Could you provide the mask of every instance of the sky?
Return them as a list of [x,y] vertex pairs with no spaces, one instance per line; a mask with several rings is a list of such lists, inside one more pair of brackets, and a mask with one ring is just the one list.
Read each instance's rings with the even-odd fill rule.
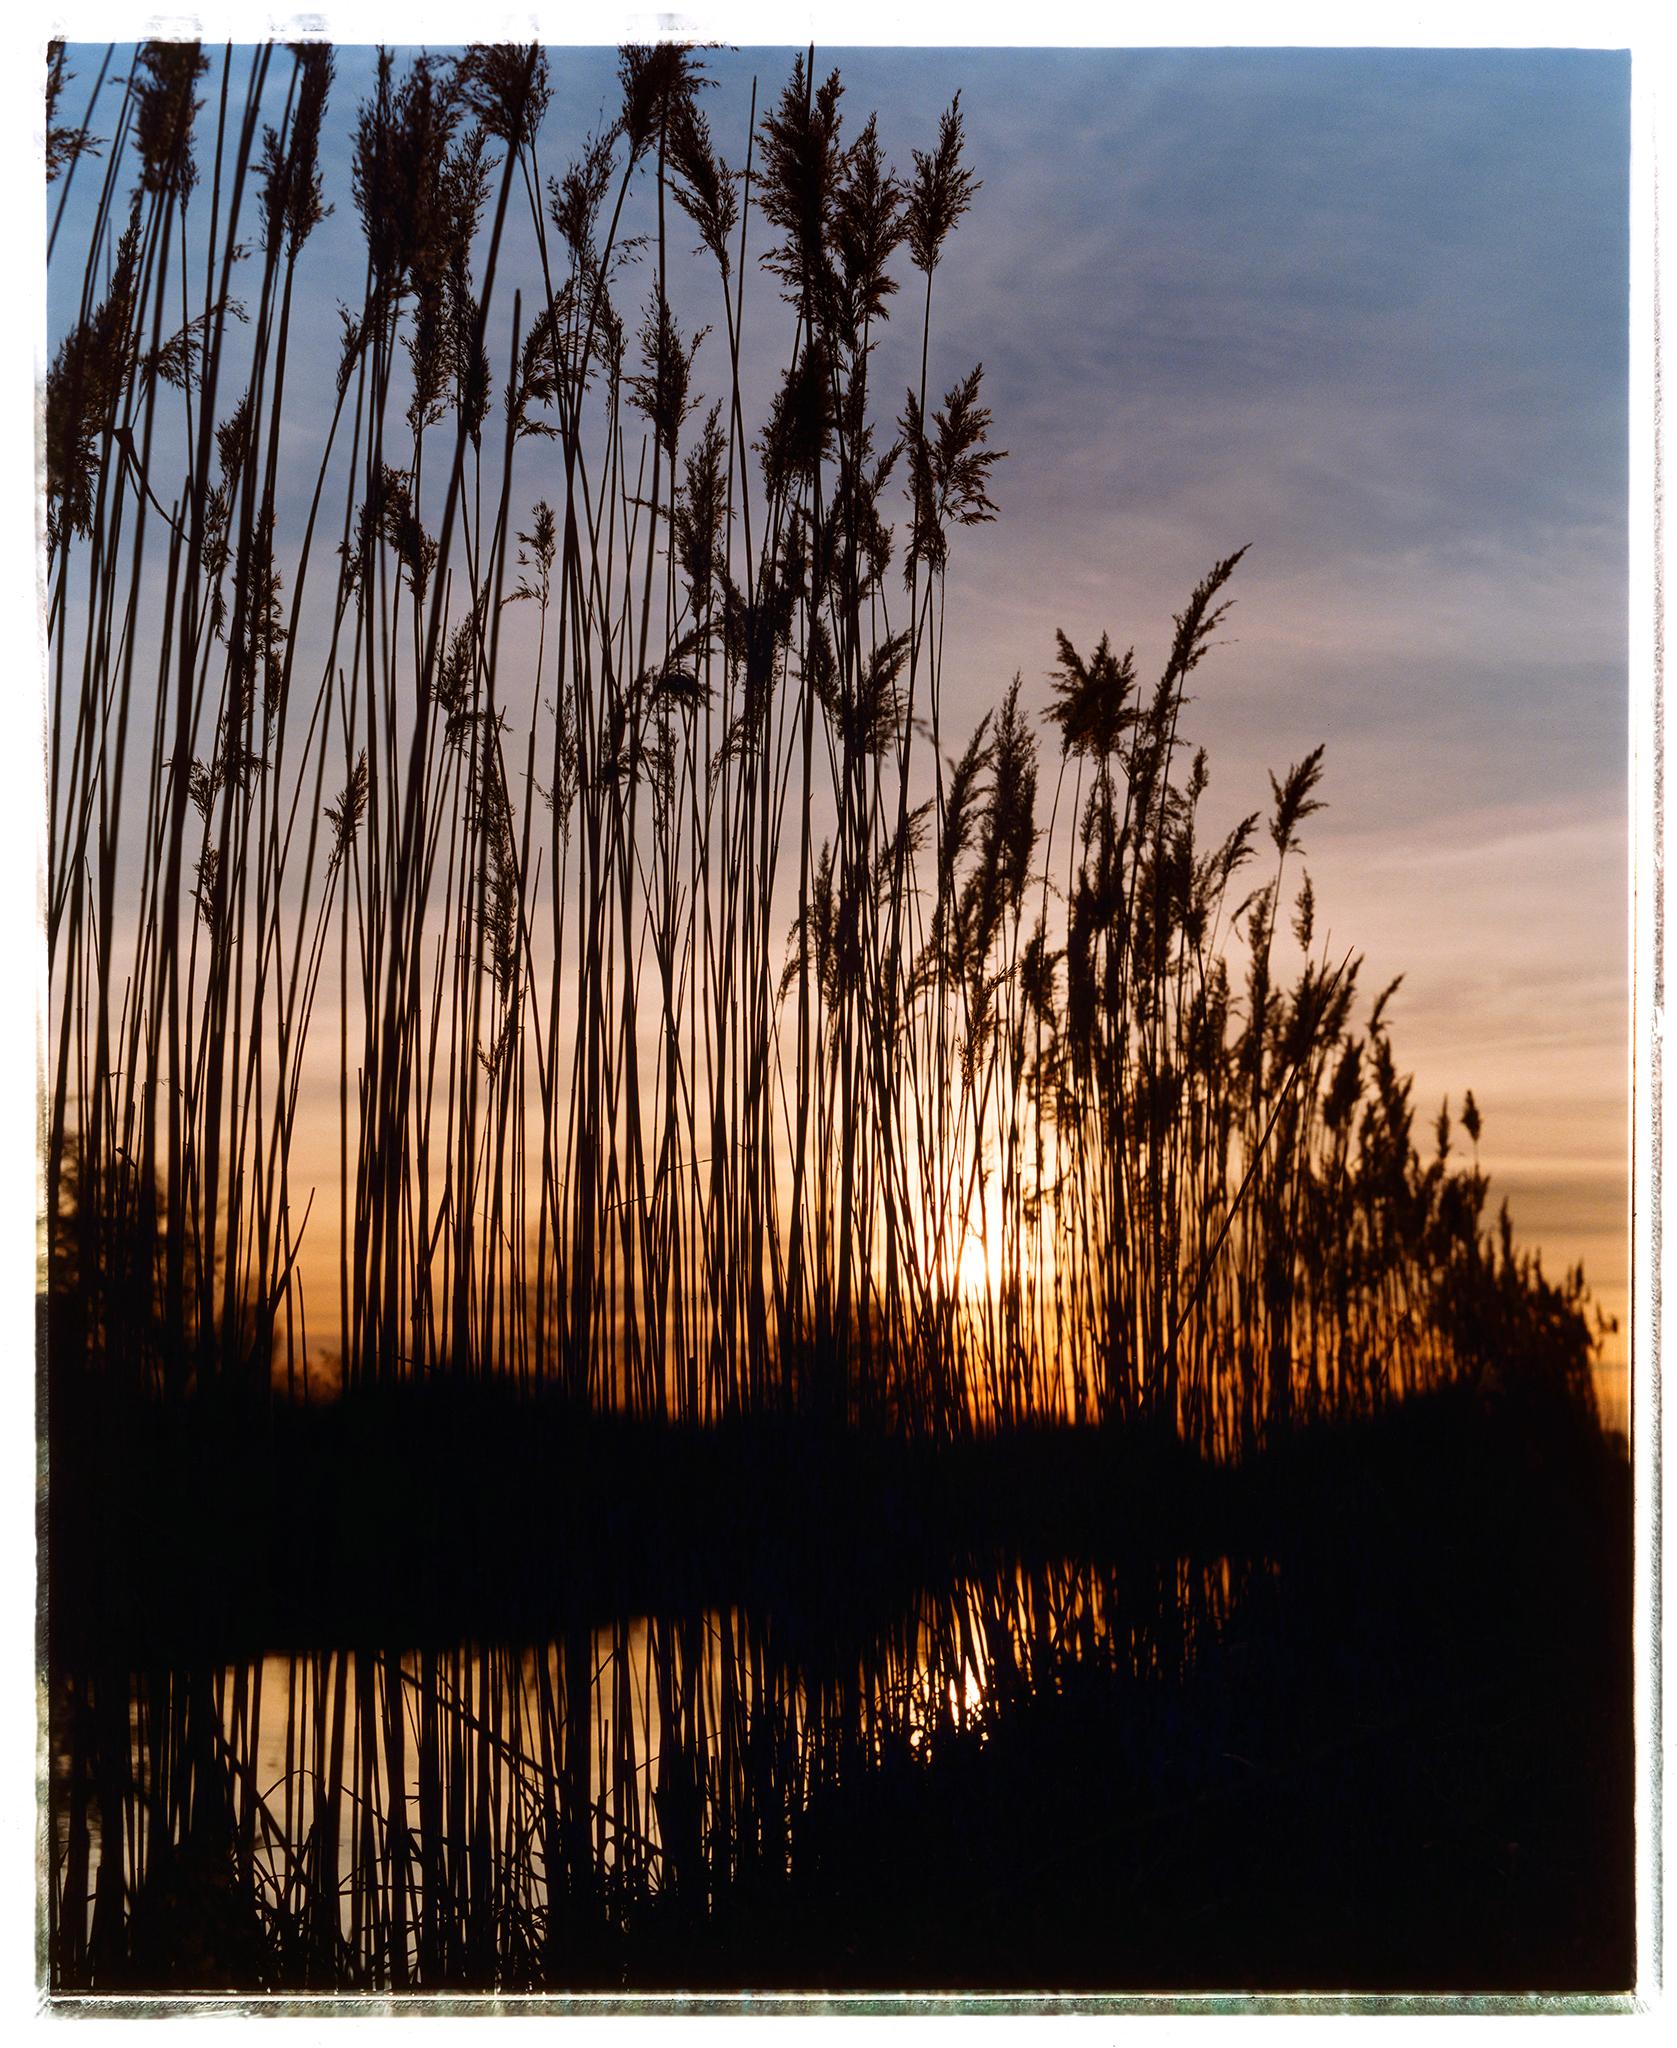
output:
[[[997,522],[958,536],[949,577],[944,733],[963,734],[1021,672],[1027,703],[1043,704],[1056,627],[1086,648],[1106,629],[1156,673],[1175,611],[1212,561],[1247,546],[1223,643],[1199,672],[1184,731],[1211,755],[1213,830],[1268,801],[1267,775],[1325,743],[1324,810],[1303,835],[1323,924],[1365,955],[1365,991],[1403,974],[1393,1036],[1422,1120],[1472,1088],[1486,1124],[1481,1159],[1551,1272],[1582,1258],[1607,1311],[1626,1314],[1629,1040],[1627,583],[1629,60],[1623,52],[1570,50],[832,49],[816,52],[843,71],[850,133],[874,110],[887,154],[904,167],[958,89],[981,191],[937,274],[931,374],[939,390],[981,361],[998,444]],[[359,275],[359,226],[347,195],[346,118],[371,72],[366,50],[342,52],[325,171],[341,202],[308,251],[317,280]],[[753,76],[762,102],[788,75],[790,50],[717,51],[707,111],[724,154],[741,156]],[[551,157],[614,106],[610,50],[555,50]],[[918,321],[902,316],[879,352],[875,390],[901,389],[917,371]],[[318,445],[306,392],[328,402],[336,323],[322,320],[319,375],[297,377],[299,440]],[[747,329],[767,366],[788,337],[765,280]],[[97,62],[80,52],[71,118]]]
[[[1365,987],[1405,974],[1393,1034],[1423,1115],[1472,1086],[1486,1120],[1484,1163],[1553,1271],[1581,1256],[1612,1314],[1625,1310],[1628,1166],[1627,503],[1628,61],[1578,52],[1155,52],[956,59],[985,190],[951,257],[940,318],[949,362],[983,358],[999,437],[1012,451],[996,488],[1002,517],[962,550],[964,668],[976,689],[1046,670],[1054,624],[1084,646],[1103,628],[1158,660],[1173,610],[1209,561],[1247,543],[1227,645],[1202,669],[1190,736],[1209,745],[1214,789],[1236,815],[1268,794],[1264,775],[1325,741],[1327,810],[1304,835],[1323,918],[1366,953]],[[890,68],[911,95],[920,63]]]

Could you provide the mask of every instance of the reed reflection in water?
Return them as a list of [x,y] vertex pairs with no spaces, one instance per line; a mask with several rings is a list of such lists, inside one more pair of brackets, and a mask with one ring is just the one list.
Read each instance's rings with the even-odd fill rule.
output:
[[1094,1672],[1132,1682],[1137,1706],[1182,1682],[1268,1569],[1223,1558],[1132,1567],[1010,1562],[926,1591],[867,1642],[815,1644],[796,1623],[740,1611],[637,1617],[540,1645],[273,1655],[223,1668],[75,1675],[54,1696],[52,1912],[67,1979],[94,1985],[155,1981],[392,1989],[440,1984],[538,1982],[561,1957],[594,1954],[646,1913],[704,1915],[729,1888],[798,1874],[801,1826],[822,1795],[881,1765],[914,1769],[952,1738],[985,1740],[1015,1702]]

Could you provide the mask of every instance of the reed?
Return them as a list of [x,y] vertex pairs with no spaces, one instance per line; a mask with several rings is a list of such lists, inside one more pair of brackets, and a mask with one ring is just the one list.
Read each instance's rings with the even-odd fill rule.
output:
[[[346,116],[331,51],[149,43],[102,61],[80,126],[63,126],[64,53],[51,62],[52,262],[81,233],[83,273],[45,397],[50,688],[49,1417],[132,1403],[225,1411],[230,1460],[279,1401],[490,1381],[674,1424],[789,1413],[941,1443],[1053,1421],[1133,1425],[1231,1462],[1427,1389],[1537,1374],[1594,1413],[1583,1274],[1554,1285],[1486,1216],[1487,1182],[1443,1111],[1423,1151],[1381,998],[1359,1011],[1359,959],[1323,951],[1299,830],[1321,805],[1319,747],[1226,834],[1208,830],[1185,685],[1212,650],[1240,553],[1194,587],[1151,686],[1105,636],[1086,658],[1060,633],[1046,705],[1016,677],[962,747],[943,731],[949,560],[1003,486],[981,371],[944,366],[932,317],[939,262],[979,201],[957,99],[904,177],[809,53],[722,158],[705,112],[705,57],[672,44],[624,49],[613,119],[551,154],[549,55],[501,46],[377,66]],[[761,1634],[726,1615],[572,1631],[553,1653],[324,1651],[286,1666],[63,1684],[71,1773],[50,1892],[57,1981],[102,1983],[151,1966],[147,1916],[235,1877],[215,1967],[342,1985],[527,1981],[607,1967],[625,1900],[693,1894],[775,1861],[812,1788],[960,1704],[970,1616],[860,1690],[810,1698]],[[895,410],[871,370],[904,283],[920,321],[920,381]],[[325,266],[317,232],[333,207],[359,219],[359,276]],[[792,336],[767,390],[748,379],[747,320]],[[283,1770],[265,1783],[260,1718],[284,1705]],[[344,303],[334,377],[323,376],[319,307]]]

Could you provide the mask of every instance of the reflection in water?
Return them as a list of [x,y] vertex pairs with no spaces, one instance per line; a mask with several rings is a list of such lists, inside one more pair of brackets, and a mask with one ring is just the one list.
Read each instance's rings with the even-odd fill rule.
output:
[[446,1652],[278,1655],[226,1669],[78,1675],[54,1699],[52,1913],[59,1982],[337,1983],[377,1987],[529,1980],[653,1900],[703,1907],[747,1875],[783,1877],[794,1862],[799,1819],[819,1791],[889,1761],[925,1763],[951,1738],[983,1742],[1016,1700],[1049,1694],[1087,1668],[1119,1673],[1137,1689],[1179,1684],[1267,1570],[1223,1558],[1131,1568],[1015,1563],[922,1593],[881,1632],[841,1647],[781,1620],[732,1610],[584,1628],[539,1648],[459,1647]]

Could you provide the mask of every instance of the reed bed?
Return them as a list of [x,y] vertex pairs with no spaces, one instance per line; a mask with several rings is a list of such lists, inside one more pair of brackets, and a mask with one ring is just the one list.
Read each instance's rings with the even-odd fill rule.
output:
[[[535,48],[379,63],[351,128],[351,192],[366,250],[325,407],[317,309],[345,280],[309,274],[334,105],[328,47],[225,52],[159,42],[103,64],[82,126],[52,128],[57,178],[99,179],[78,303],[49,373],[47,530],[53,679],[48,925],[54,1013],[47,1171],[59,1288],[53,1348],[69,1369],[150,1393],[301,1391],[316,1359],[347,1388],[493,1374],[684,1420],[780,1403],[946,1433],[1042,1415],[1155,1415],[1220,1454],[1250,1449],[1297,1410],[1339,1414],[1480,1364],[1471,1327],[1513,1295],[1564,1325],[1582,1289],[1551,1286],[1488,1234],[1477,1165],[1419,1150],[1381,999],[1354,1025],[1359,961],[1320,953],[1299,828],[1319,804],[1320,748],[1272,783],[1272,807],[1208,837],[1184,691],[1226,614],[1234,554],[1194,588],[1151,688],[1105,637],[1087,659],[1059,635],[1044,734],[1016,679],[959,750],[944,752],[942,647],[949,551],[993,510],[996,450],[977,367],[935,398],[931,314],[939,260],[977,193],[956,103],[904,178],[804,58],[725,163],[705,119],[703,57],[674,45],[624,51],[617,117],[557,172],[542,147],[549,59]],[[794,341],[776,389],[742,388],[747,284],[768,277]],[[923,370],[895,417],[869,383],[876,341],[907,284]],[[335,1091],[337,1192],[296,1181],[299,1125],[328,1126]],[[680,264],[716,332],[682,331],[670,294]],[[293,415],[298,325],[308,329],[309,439]]]
[[[484,1380],[681,1425],[780,1412],[942,1441],[1058,1420],[1155,1428],[1225,1462],[1443,1384],[1540,1374],[1594,1412],[1583,1274],[1554,1283],[1489,1214],[1472,1095],[1420,1139],[1382,996],[1363,1006],[1358,957],[1323,951],[1300,833],[1321,802],[1321,749],[1272,779],[1268,806],[1215,831],[1189,690],[1227,613],[1238,552],[1193,586],[1155,681],[1105,636],[1090,654],[1045,631],[1046,702],[1015,677],[969,735],[945,730],[949,563],[1004,485],[981,368],[945,365],[933,316],[941,263],[982,205],[956,98],[900,172],[811,52],[759,97],[725,161],[707,119],[705,54],[670,43],[621,51],[618,101],[594,136],[550,137],[551,57],[533,46],[378,60],[346,109],[332,49],[150,44],[48,75],[51,263],[66,306],[45,393],[50,676],[49,1416],[127,1403],[224,1407],[230,1443],[272,1402]],[[918,1726],[908,1682],[962,1691],[959,1616],[882,1682],[818,1705],[731,1616],[578,1631],[549,1655],[322,1653],[285,1669],[160,1673],[61,1692],[74,1750],[52,1887],[54,1969],[69,1983],[140,1965],[145,1903],[203,1835],[235,1886],[262,1971],[347,1985],[522,1980],[606,1940],[606,1894],[723,1883],[861,1749]],[[873,373],[892,316],[912,322],[920,375],[899,401]],[[331,209],[360,224],[356,274],[317,256]],[[262,1783],[260,1720],[284,1709],[284,1770]],[[760,388],[747,326],[792,339]]]

